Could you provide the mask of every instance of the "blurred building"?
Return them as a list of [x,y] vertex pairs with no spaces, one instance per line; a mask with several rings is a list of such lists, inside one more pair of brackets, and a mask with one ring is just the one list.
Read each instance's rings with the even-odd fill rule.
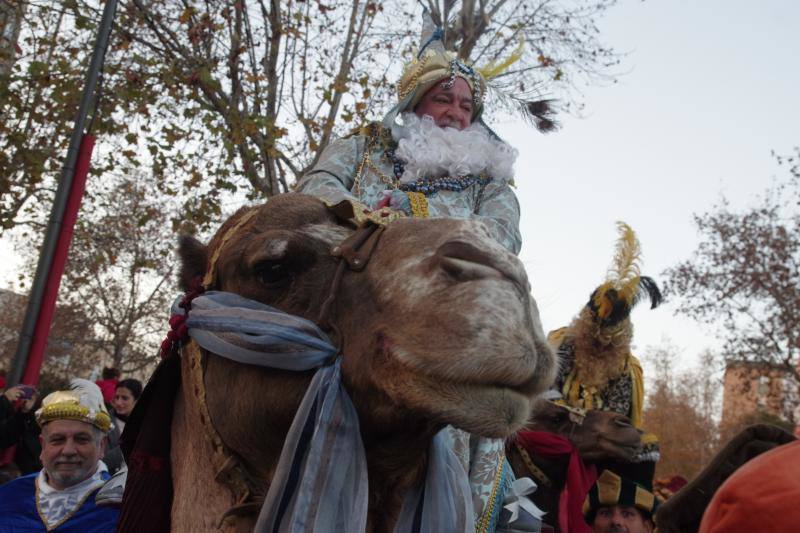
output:
[[793,426],[796,422],[795,413],[800,399],[797,380],[784,367],[765,363],[744,361],[730,361],[726,366],[724,378],[722,420],[722,427],[731,427],[758,421],[782,421]]

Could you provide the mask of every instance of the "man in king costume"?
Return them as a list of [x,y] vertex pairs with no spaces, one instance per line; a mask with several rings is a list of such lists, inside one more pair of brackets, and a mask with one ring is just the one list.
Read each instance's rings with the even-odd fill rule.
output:
[[[518,151],[501,140],[482,120],[488,78],[495,76],[521,56],[521,47],[505,61],[480,70],[462,63],[453,52],[445,51],[442,41],[443,31],[426,18],[422,34],[421,48],[416,58],[406,65],[398,84],[398,102],[380,123],[371,123],[348,136],[333,142],[324,150],[317,164],[298,184],[297,191],[317,196],[331,203],[347,200],[355,200],[372,208],[389,207],[415,217],[445,217],[466,218],[483,221],[495,240],[514,253],[520,251],[519,203],[511,187],[513,183],[513,167]],[[542,116],[549,112],[545,110],[532,118],[545,130],[554,123]]]
[[51,393],[43,401],[42,407],[35,413],[42,430],[41,437],[43,470],[18,478],[0,487],[0,532],[113,532],[116,528],[119,498],[106,499],[107,489],[113,487],[113,482],[106,487],[109,477],[108,470],[101,458],[105,452],[111,420],[103,402],[102,394],[98,386],[87,380],[73,379],[70,390]]
[[[645,297],[649,297],[653,309],[662,302],[662,296],[654,280],[640,275],[639,266],[641,252],[639,242],[634,232],[626,223],[618,222],[619,236],[613,266],[609,269],[606,281],[594,290],[587,303],[569,326],[552,331],[548,335],[548,342],[559,355],[560,367],[555,384],[556,394],[560,396],[560,402],[573,407],[617,412],[630,418],[635,427],[641,428],[644,391],[643,371],[640,362],[630,351],[633,329],[630,317],[631,309]],[[652,434],[645,433],[642,438],[644,448],[637,458],[639,467],[633,467],[632,479],[652,481],[655,465],[660,456],[657,438]]]
[[[501,140],[481,119],[487,87],[487,80],[501,72],[521,56],[522,46],[503,62],[478,70],[462,62],[455,54],[444,49],[442,28],[435,28],[426,12],[420,49],[415,59],[406,65],[398,86],[398,102],[380,123],[372,123],[328,145],[312,170],[299,181],[296,191],[316,196],[331,204],[346,200],[355,201],[374,209],[386,207],[413,217],[445,217],[464,218],[482,221],[491,237],[516,255],[521,247],[519,203],[513,191],[513,167],[518,151]],[[481,438],[450,427],[451,446],[469,475],[476,515],[476,532],[495,531],[504,498],[512,486],[513,474],[506,460],[503,440]],[[542,112],[529,111],[541,130],[549,129],[554,124],[544,116],[549,112],[545,102],[538,102]]]

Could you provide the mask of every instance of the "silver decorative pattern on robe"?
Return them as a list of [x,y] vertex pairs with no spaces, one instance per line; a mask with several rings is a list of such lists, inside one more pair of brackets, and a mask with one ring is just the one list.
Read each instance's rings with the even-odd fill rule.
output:
[[47,483],[45,471],[41,470],[36,480],[36,488],[37,508],[41,517],[49,530],[68,518],[80,508],[89,494],[105,484],[102,474],[107,473],[107,466],[100,460],[97,470],[93,476],[77,484],[66,489],[60,490],[54,488]]
[[[440,191],[428,197],[429,217],[448,217],[479,220],[485,223],[494,239],[516,255],[521,248],[521,237],[519,229],[520,208],[515,194],[507,183],[492,179],[481,191],[481,185],[474,185],[462,191]],[[317,165],[299,181],[296,190],[335,203],[346,199],[359,201],[367,205],[375,205],[382,197],[383,191],[391,188],[375,172],[365,166],[362,172],[360,197],[356,197],[354,189],[354,179],[368,139],[359,134],[334,141],[325,149]],[[370,155],[371,162],[386,176],[393,176],[393,165],[383,154],[383,147],[376,146]]]

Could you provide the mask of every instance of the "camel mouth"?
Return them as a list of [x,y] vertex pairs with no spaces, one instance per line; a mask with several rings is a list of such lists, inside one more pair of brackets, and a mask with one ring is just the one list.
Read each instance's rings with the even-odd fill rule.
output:
[[382,357],[396,361],[416,374],[424,376],[444,385],[500,392],[513,392],[531,398],[540,393],[543,385],[542,369],[537,362],[536,350],[532,347],[526,349],[516,346],[521,351],[513,356],[496,358],[491,361],[478,361],[468,358],[460,364],[456,362],[445,365],[435,359],[421,360],[415,357],[415,350],[406,349],[388,332],[382,331],[379,336],[379,344]]
[[642,445],[640,440],[635,441],[618,441],[607,438],[604,438],[605,442],[611,447],[621,452],[621,455],[628,457],[634,457],[641,451]]
[[516,380],[510,381],[478,382],[474,382],[475,385],[486,387],[486,386],[500,390],[510,390],[528,397],[533,397],[540,392],[540,379],[535,369],[530,371],[529,376],[525,379],[518,381]]
[[436,389],[447,391],[435,401],[437,405],[443,407],[446,414],[442,421],[469,432],[491,438],[506,438],[524,426],[531,407],[531,398],[526,394],[519,393],[512,388],[488,385],[448,384],[435,384]]
[[[382,332],[380,342],[380,358],[393,361],[395,375],[408,375],[405,386],[394,391],[393,397],[399,404],[418,405],[420,401],[431,408],[427,410],[432,417],[442,422],[482,436],[504,438],[524,426],[529,415],[533,399],[542,387],[537,365],[522,364],[523,358],[511,368],[507,366],[501,373],[496,370],[489,372],[486,367],[473,367],[470,372],[454,372],[452,365],[426,365],[414,360],[413,355],[395,344],[386,333]],[[406,400],[410,397],[416,398],[413,402]]]
[[485,391],[493,390],[499,392],[508,391],[532,398],[541,392],[541,378],[538,366],[525,363],[521,361],[517,364],[511,364],[507,361],[504,362],[502,370],[497,368],[476,373],[472,375],[464,374],[457,375],[437,373],[436,377],[443,383],[455,386],[478,389]]

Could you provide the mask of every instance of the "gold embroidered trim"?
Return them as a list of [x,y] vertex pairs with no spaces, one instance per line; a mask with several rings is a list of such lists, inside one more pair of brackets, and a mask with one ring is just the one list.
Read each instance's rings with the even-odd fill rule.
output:
[[198,411],[200,421],[207,441],[211,447],[212,457],[211,461],[215,474],[215,480],[228,488],[233,496],[234,500],[240,504],[248,500],[254,492],[250,486],[245,468],[238,456],[227,447],[213,425],[206,399],[206,389],[204,381],[202,360],[203,356],[201,349],[193,340],[183,348],[183,355],[188,361],[189,368],[187,388],[193,394]]
[[364,153],[355,173],[353,191],[359,201],[363,200],[362,195],[363,191],[362,190],[361,184],[364,167],[366,165],[370,162],[370,156],[377,137],[376,128],[374,124],[370,124],[365,128],[367,140],[364,149]]
[[102,431],[107,433],[110,429],[111,425],[111,420],[108,414],[99,410],[94,413],[94,418],[91,417],[89,408],[78,404],[72,403],[60,402],[50,404],[42,408],[41,413],[38,418],[40,424],[63,419],[79,421],[93,425]]
[[420,192],[407,192],[413,217],[418,218],[427,218],[429,215],[429,210],[428,201],[424,194]]
[[405,80],[406,75],[403,75],[398,90],[398,97],[401,102],[403,100],[417,87],[419,78],[431,56],[429,55],[425,55],[417,61],[415,65],[412,66],[413,71],[410,75],[409,79]]
[[527,450],[518,444],[515,444],[515,446],[530,474],[531,474],[546,487],[552,487],[552,482],[546,474],[534,463]]
[[484,533],[488,532],[496,503],[496,499],[504,468],[505,456],[501,455],[499,463],[494,479],[492,488],[486,508],[476,526],[476,533]]
[[48,523],[41,510],[40,503],[40,490],[37,476],[35,479],[35,498],[36,510],[43,524],[48,532],[55,530],[76,514],[77,512],[91,495],[95,493],[100,486],[92,490],[88,491],[72,510],[68,513],[58,522],[51,526]]
[[385,207],[377,210],[370,210],[366,205],[356,201],[350,200],[343,200],[335,204],[325,202],[328,208],[336,214],[340,219],[349,220],[359,227],[368,222],[384,226],[400,218],[405,218],[405,213]]
[[383,182],[390,187],[395,190],[399,190],[397,180],[394,180],[382,172],[376,164],[370,159],[366,161],[367,165],[381,180]]

